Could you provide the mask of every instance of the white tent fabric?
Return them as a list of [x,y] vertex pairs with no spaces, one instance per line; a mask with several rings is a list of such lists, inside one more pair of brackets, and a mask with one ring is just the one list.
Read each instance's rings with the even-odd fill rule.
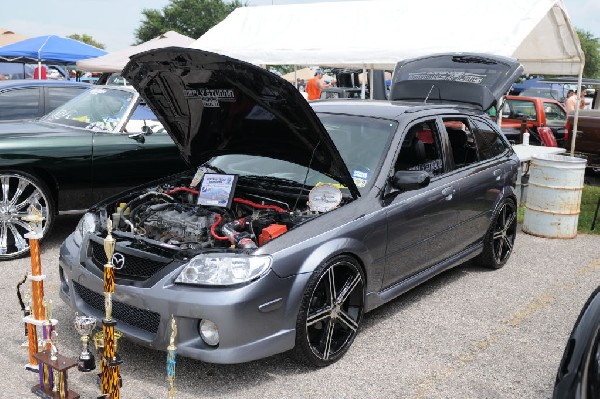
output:
[[78,61],[76,64],[78,70],[93,72],[121,72],[124,67],[127,63],[131,55],[153,49],[172,46],[186,47],[194,41],[194,39],[173,31],[168,31],[160,36],[138,45],[125,48],[99,57]]
[[351,67],[366,66],[370,68],[391,69],[400,60],[428,54],[446,52],[481,52],[514,57],[520,60],[527,73],[574,75],[580,73],[580,64],[583,58],[578,37],[571,24],[562,0],[505,0],[497,4],[479,0],[456,0],[452,1],[424,0],[410,2],[393,0],[364,1],[331,2],[251,7],[242,7],[235,10],[226,18],[193,43],[189,47],[216,52],[259,65],[274,65],[285,64]]

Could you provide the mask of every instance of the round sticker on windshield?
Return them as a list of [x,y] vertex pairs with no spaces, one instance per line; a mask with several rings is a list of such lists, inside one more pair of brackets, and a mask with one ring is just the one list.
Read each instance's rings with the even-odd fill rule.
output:
[[369,175],[369,171],[357,170],[353,170],[352,175],[353,180],[355,184],[358,188],[363,188],[366,186],[368,179]]
[[338,207],[342,199],[342,194],[339,188],[329,184],[325,184],[314,187],[309,193],[309,198],[308,205],[310,210],[314,212],[322,212],[320,213],[328,212]]

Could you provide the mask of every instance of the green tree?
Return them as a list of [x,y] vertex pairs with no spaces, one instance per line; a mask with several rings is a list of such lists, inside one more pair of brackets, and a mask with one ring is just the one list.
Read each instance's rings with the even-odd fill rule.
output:
[[582,49],[585,55],[585,63],[583,76],[587,78],[596,78],[600,77],[600,46],[599,39],[593,37],[592,33],[580,29],[576,29],[579,37]]
[[84,34],[72,34],[67,36],[67,37],[87,44],[101,49],[105,49],[105,45],[101,43],[94,40],[90,35]]
[[140,27],[136,29],[135,36],[137,40],[137,44],[142,43],[171,30],[195,39],[198,38],[215,25],[219,23],[237,7],[246,6],[240,0],[236,0],[229,2],[222,0],[170,0],[170,3],[161,10],[153,9],[144,9],[142,12],[143,17]]

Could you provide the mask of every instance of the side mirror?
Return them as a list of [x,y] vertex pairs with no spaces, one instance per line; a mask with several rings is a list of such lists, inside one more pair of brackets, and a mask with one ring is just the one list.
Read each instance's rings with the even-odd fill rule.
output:
[[428,173],[423,171],[398,171],[391,177],[390,182],[391,186],[395,189],[403,191],[407,191],[414,190],[428,186],[430,182],[430,177]]
[[142,132],[138,132],[140,133],[136,133],[128,135],[129,138],[134,140],[140,143],[145,143],[145,134]]
[[152,135],[154,133],[151,127],[146,125],[142,126],[142,133],[146,136]]

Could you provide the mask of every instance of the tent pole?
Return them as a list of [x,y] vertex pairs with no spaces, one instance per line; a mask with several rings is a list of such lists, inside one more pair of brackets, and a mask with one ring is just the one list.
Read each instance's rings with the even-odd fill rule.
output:
[[373,64],[371,64],[370,75],[369,73],[370,83],[370,99],[373,100],[374,96],[374,75]]
[[41,79],[41,61],[42,60],[38,59],[38,73],[37,71],[38,76],[36,77],[34,76],[35,79]]
[[585,62],[585,57],[581,61],[579,74],[578,78],[577,97],[577,104],[575,110],[574,117],[573,132],[571,136],[571,145],[570,156],[574,156],[575,145],[577,133],[578,122],[579,110],[579,106],[581,99],[581,94],[582,78]]
[[[366,88],[365,79],[363,79],[361,85],[361,99],[365,100]],[[361,76],[366,76],[366,65],[363,65],[363,67],[362,71],[363,75]]]
[[295,86],[297,90],[298,89],[298,85],[297,70],[297,65],[294,65],[294,86]]

